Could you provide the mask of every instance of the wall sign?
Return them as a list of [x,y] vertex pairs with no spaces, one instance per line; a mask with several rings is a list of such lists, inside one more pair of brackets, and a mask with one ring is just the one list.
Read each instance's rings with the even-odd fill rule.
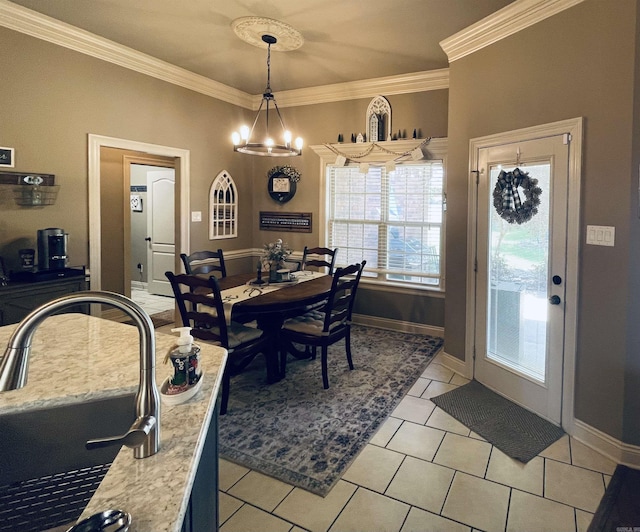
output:
[[292,213],[270,212],[260,211],[260,229],[271,231],[282,231],[308,233],[312,232],[312,213]]
[[15,152],[13,148],[4,147],[0,147],[0,167],[14,168],[15,164]]

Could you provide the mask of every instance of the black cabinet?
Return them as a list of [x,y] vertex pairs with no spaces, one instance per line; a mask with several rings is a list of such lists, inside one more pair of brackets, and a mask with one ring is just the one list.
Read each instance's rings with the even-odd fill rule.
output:
[[218,399],[215,410],[212,417],[193,485],[189,503],[182,526],[182,532],[213,532],[218,530],[219,515],[218,504],[218,419],[220,400]]
[[[45,303],[64,295],[88,289],[88,281],[85,275],[66,278],[28,283],[12,282],[5,286],[0,286],[0,326],[17,323],[33,310]],[[87,312],[87,305],[78,305],[64,310],[68,312]]]

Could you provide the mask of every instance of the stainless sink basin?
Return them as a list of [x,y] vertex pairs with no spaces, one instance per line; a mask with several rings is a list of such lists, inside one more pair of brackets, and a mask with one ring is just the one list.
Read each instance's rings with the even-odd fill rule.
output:
[[0,415],[0,531],[25,532],[47,530],[76,520],[97,488],[119,450],[120,445],[87,451],[84,444],[90,439],[112,436],[126,432],[135,418],[134,394],[125,396],[15,414]]

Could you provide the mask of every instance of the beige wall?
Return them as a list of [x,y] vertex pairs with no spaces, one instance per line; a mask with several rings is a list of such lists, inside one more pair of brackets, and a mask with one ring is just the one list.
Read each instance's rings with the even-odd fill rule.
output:
[[[70,233],[69,253],[73,264],[88,264],[88,188],[87,137],[89,133],[191,150],[191,208],[206,213],[209,186],[219,171],[226,168],[233,176],[239,189],[241,234],[238,239],[220,242],[225,250],[252,247],[251,225],[253,217],[250,163],[240,155],[233,153],[229,146],[229,125],[239,122],[245,114],[244,110],[208,97],[4,28],[0,28],[0,47],[5,57],[12,57],[4,64],[0,86],[0,145],[16,149],[16,171],[53,173],[61,187],[56,205],[39,208],[18,207],[3,190],[0,199],[0,253],[11,260],[25,241],[35,242],[37,228],[62,227]],[[192,247],[209,247],[206,222],[191,224]]]
[[[235,154],[231,149],[230,133],[238,124],[253,120],[253,113],[202,95],[0,27],[0,48],[11,60],[3,70],[3,78],[12,82],[0,84],[0,145],[15,147],[18,170],[54,173],[61,188],[57,205],[36,210],[17,206],[0,192],[0,255],[14,256],[30,239],[34,243],[37,229],[52,226],[65,228],[70,234],[70,255],[74,264],[88,264],[87,137],[89,133],[191,150],[190,208],[207,216],[209,187],[218,172],[225,168],[232,176],[239,190],[239,235],[237,239],[209,241],[206,222],[191,224],[190,250],[222,247],[225,251],[259,248],[278,237],[284,238],[296,250],[320,241],[318,222],[319,202],[319,158],[308,146],[336,141],[340,132],[349,140],[351,133],[364,132],[366,109],[371,99],[282,109],[289,128],[303,136],[307,146],[300,158],[276,160]],[[393,131],[406,130],[409,136],[416,127],[426,136],[446,136],[448,95],[446,89],[418,94],[390,96]],[[402,296],[403,305],[388,304],[389,294],[373,293],[366,296],[364,288],[361,296],[369,302],[355,311],[386,317],[390,308],[399,308],[394,319],[444,327],[444,300],[440,297]],[[299,212],[312,212],[315,232],[281,234],[258,230],[260,210]],[[284,206],[273,201],[267,193],[267,172],[274,166],[289,163],[303,172],[296,196]],[[114,236],[109,257],[110,267],[120,263],[120,249],[124,227],[119,225],[123,215],[118,183],[101,183],[110,193],[102,198],[102,210],[113,222],[107,229]],[[253,268],[254,261],[248,258],[230,263],[230,273]],[[122,284],[121,274],[103,267],[103,283]]]
[[[616,226],[616,247],[581,246],[579,261],[579,310],[575,402],[575,414],[578,419],[617,438],[622,438],[624,422],[629,421],[636,427],[629,432],[634,443],[640,443],[637,410],[633,420],[623,415],[627,350],[637,359],[639,343],[628,344],[630,329],[638,326],[638,314],[627,314],[630,301],[638,300],[637,271],[629,271],[631,252],[637,265],[638,241],[630,241],[631,231],[638,232],[637,200],[637,168],[633,163],[632,144],[637,4],[635,0],[618,0],[615,9],[601,0],[589,0],[478,52],[452,63],[450,69],[448,216],[447,235],[447,293],[445,313],[446,330],[445,351],[464,360],[465,341],[467,193],[469,142],[472,138],[575,117],[585,117],[585,133],[581,209],[581,243],[588,224]],[[638,373],[631,379],[637,394]]]
[[[285,161],[301,171],[302,176],[293,199],[282,205],[270,198],[267,191],[267,174],[270,168],[284,163],[280,160],[255,158],[255,184],[254,201],[256,216],[253,226],[253,241],[255,247],[261,247],[279,237],[286,241],[293,249],[302,250],[305,245],[318,245],[321,241],[321,228],[318,220],[320,205],[320,158],[307,146],[327,143],[335,143],[340,132],[347,141],[353,133],[365,132],[365,115],[372,98],[342,102],[282,109],[288,128],[303,135],[307,147],[300,158]],[[362,283],[354,312],[389,319],[439,327],[444,327],[444,300],[439,293],[433,296],[426,293],[420,295],[394,294],[373,289]],[[392,111],[392,131],[397,132],[401,128],[410,137],[414,129],[421,129],[423,137],[447,137],[447,117],[448,95],[446,89],[415,94],[388,96]],[[281,233],[259,230],[258,211],[311,212],[313,219],[313,233]]]

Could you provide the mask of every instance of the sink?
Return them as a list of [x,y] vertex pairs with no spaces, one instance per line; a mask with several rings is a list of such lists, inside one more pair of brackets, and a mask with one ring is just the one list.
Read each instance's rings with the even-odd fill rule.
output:
[[135,418],[135,394],[25,412],[0,415],[0,532],[36,532],[75,522],[93,494],[119,451],[120,446],[86,450],[85,443],[90,439],[106,437],[126,433]]

